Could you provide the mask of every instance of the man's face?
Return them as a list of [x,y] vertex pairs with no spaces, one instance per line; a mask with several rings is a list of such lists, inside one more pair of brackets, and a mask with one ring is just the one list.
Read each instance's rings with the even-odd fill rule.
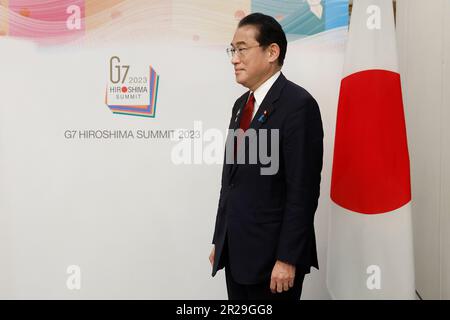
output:
[[[263,48],[259,46],[256,37],[258,31],[255,26],[247,25],[237,29],[235,33],[231,44],[236,50],[236,54],[232,57],[231,62],[234,66],[236,82],[254,91],[254,86],[260,84],[261,80],[270,72],[269,52]],[[239,52],[241,48],[248,48]]]

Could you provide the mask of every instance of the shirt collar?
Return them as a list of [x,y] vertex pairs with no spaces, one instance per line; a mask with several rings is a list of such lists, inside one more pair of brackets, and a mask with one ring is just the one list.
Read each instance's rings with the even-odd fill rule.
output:
[[257,88],[254,92],[255,101],[258,106],[261,105],[262,102],[270,89],[280,75],[282,71],[278,71]]

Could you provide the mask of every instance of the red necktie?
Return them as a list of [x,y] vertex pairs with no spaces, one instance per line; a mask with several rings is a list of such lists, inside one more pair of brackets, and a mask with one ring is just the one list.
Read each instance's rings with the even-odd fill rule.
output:
[[[241,129],[245,132],[250,126],[252,119],[253,112],[255,99],[253,93],[251,93],[249,98],[242,112],[241,118],[240,121],[240,129]],[[237,149],[238,150],[242,141],[243,135],[243,134],[238,132],[237,138],[237,142],[234,146],[234,158],[236,162],[237,153]]]
[[251,120],[252,122],[252,117],[254,108],[254,104],[255,100],[253,93],[252,92],[243,110],[243,113],[241,117],[240,124],[240,128],[245,132],[250,126]]

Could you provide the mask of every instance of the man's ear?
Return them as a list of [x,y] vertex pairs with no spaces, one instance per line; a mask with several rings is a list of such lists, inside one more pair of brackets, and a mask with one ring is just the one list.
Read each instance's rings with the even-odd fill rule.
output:
[[273,62],[277,61],[278,58],[280,54],[280,49],[278,45],[279,44],[273,43],[271,44],[270,44],[268,48],[269,56],[269,62]]

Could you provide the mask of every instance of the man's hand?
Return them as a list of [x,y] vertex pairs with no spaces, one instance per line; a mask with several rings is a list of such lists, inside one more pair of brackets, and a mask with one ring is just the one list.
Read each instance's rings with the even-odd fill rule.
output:
[[215,246],[214,244],[211,252],[209,256],[209,260],[211,264],[211,266],[213,266],[215,254]]
[[276,292],[280,293],[284,291],[288,291],[294,284],[295,273],[296,267],[287,263],[277,260],[274,267],[271,275],[271,279],[270,288],[272,293],[276,293]]

